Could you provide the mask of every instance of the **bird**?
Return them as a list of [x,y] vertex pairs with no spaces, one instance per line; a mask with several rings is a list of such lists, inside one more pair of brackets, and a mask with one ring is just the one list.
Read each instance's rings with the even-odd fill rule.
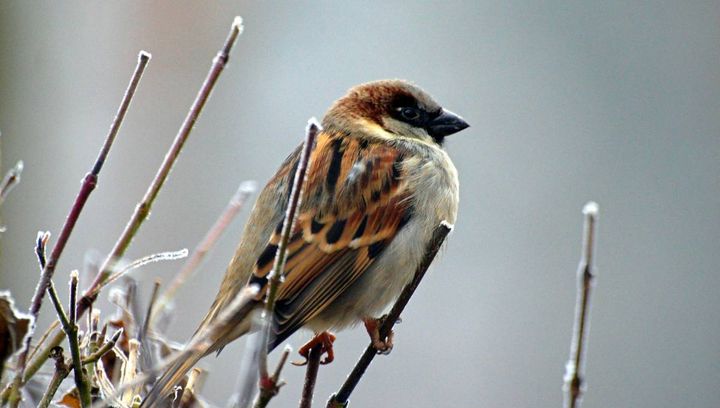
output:
[[[300,328],[310,329],[317,335],[299,351],[306,356],[310,347],[321,342],[328,354],[323,363],[332,362],[333,331],[364,323],[377,350],[386,353],[392,346],[392,336],[380,340],[378,333],[378,317],[399,295],[405,285],[410,282],[434,230],[441,222],[456,223],[459,199],[458,172],[444,148],[445,138],[470,126],[462,117],[444,108],[418,86],[408,81],[394,79],[368,82],[353,87],[330,107],[322,119],[322,126],[311,152],[297,217],[288,242],[284,279],[278,289],[268,347],[270,352]],[[250,310],[262,307],[269,276],[278,247],[289,197],[302,149],[301,144],[288,156],[258,196],[214,301],[195,333],[196,337],[216,321],[240,291],[250,284],[260,288],[257,297],[233,321],[238,323],[206,342],[207,346],[170,365],[156,381],[143,406],[150,406],[155,399],[166,395],[203,356],[216,352],[251,329]]]

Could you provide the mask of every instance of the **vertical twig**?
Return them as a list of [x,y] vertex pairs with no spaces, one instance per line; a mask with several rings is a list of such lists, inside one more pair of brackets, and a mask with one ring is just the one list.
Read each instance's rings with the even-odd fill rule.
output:
[[261,383],[259,387],[260,389],[253,406],[255,408],[263,408],[267,406],[272,398],[278,394],[281,387],[285,385],[284,381],[280,380],[280,376],[283,369],[292,350],[290,346],[286,345],[274,372],[270,377],[260,379]]
[[[416,270],[413,280],[404,288],[391,310],[385,318],[379,328],[379,334],[381,339],[385,339],[389,333],[420,283],[446,237],[452,229],[452,225],[444,221],[433,231],[432,238],[428,243],[424,257],[422,261]],[[377,351],[371,342],[362,355],[338,392],[331,396],[327,404],[328,408],[346,407],[350,396],[356,386],[362,377],[377,353]]]
[[296,210],[300,205],[302,188],[304,183],[311,152],[318,132],[320,131],[320,127],[315,118],[311,118],[308,123],[306,134],[297,169],[294,176],[294,180],[291,191],[283,224],[281,237],[274,261],[273,267],[270,273],[268,291],[264,313],[267,315],[272,315],[274,309],[276,296],[280,281],[283,278],[286,259],[286,248],[295,222]]
[[87,381],[87,378],[83,370],[79,344],[78,327],[76,323],[77,313],[77,303],[76,303],[78,287],[78,271],[74,269],[71,273],[70,284],[70,291],[69,314],[68,324],[65,328],[70,348],[73,366],[75,382],[80,398],[81,406],[84,408],[90,407],[91,401],[90,387]]
[[213,60],[212,65],[173,142],[155,176],[142,199],[135,209],[123,232],[115,244],[111,252],[105,259],[101,267],[100,272],[80,300],[78,311],[81,315],[96,299],[99,289],[105,280],[111,275],[118,261],[125,253],[135,235],[149,214],[156,198],[167,178],[209,97],[212,90],[229,59],[230,52],[237,38],[242,30],[242,19],[236,16],[224,45]]
[[68,376],[70,369],[65,362],[62,348],[56,346],[49,356],[55,360],[55,370],[46,390],[38,404],[38,408],[46,408],[50,406],[53,396],[54,396],[63,380]]
[[[57,263],[72,232],[82,210],[90,195],[96,186],[99,174],[106,159],[124,118],[142,75],[150,59],[150,54],[142,50],[139,55],[137,64],[123,98],[120,106],[102,147],[90,171],[83,180],[78,194],[65,221],[49,259],[43,268],[41,276],[30,306],[30,314],[36,317],[39,313],[44,295],[51,282]],[[11,387],[17,393],[26,380],[24,371],[27,361],[28,346],[19,356],[18,359],[16,376]],[[62,334],[55,336],[51,345],[46,352],[39,355],[40,363],[35,365],[37,370],[47,358],[50,349],[60,344],[62,340]],[[10,392],[10,387],[3,391],[2,400],[5,401]],[[31,334],[26,337],[26,345],[29,345],[32,339],[32,329]]]
[[270,272],[265,306],[261,318],[261,338],[265,340],[259,344],[259,359],[258,363],[260,376],[259,387],[260,394],[256,400],[255,407],[264,407],[279,390],[279,386],[273,381],[268,372],[267,365],[267,341],[271,329],[276,297],[279,285],[284,276],[287,246],[295,222],[296,212],[300,205],[302,189],[306,178],[306,171],[308,167],[312,150],[320,127],[315,118],[311,118],[308,122],[306,134],[293,181],[282,228],[281,237],[275,257],[272,270]]
[[306,374],[299,405],[299,408],[310,408],[312,404],[314,389],[319,369],[321,355],[323,354],[323,344],[319,343],[310,349],[307,360]]
[[584,224],[582,254],[577,273],[578,284],[574,326],[569,359],[567,363],[563,389],[565,393],[564,406],[568,408],[575,408],[580,406],[581,399],[586,387],[584,383],[584,362],[587,334],[589,324],[590,296],[594,278],[594,249],[597,217],[599,209],[595,202],[588,202],[583,208]]

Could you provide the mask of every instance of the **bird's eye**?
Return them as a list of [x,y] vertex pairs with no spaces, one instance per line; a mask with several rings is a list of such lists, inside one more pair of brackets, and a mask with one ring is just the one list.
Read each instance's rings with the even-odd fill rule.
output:
[[410,107],[403,107],[398,109],[401,117],[405,120],[411,122],[416,121],[421,117],[421,113],[418,109]]

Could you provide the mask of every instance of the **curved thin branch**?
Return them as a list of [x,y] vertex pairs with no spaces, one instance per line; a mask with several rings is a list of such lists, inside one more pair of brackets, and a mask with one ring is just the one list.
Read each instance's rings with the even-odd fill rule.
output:
[[[412,280],[404,289],[389,313],[384,319],[379,328],[380,339],[386,338],[399,318],[402,312],[417,288],[448,234],[452,229],[452,225],[444,221],[433,231],[432,237],[427,246],[424,258],[418,267]],[[376,348],[371,344],[366,349],[345,381],[337,393],[331,396],[327,404],[328,408],[346,407],[350,396],[362,377],[377,353]]]

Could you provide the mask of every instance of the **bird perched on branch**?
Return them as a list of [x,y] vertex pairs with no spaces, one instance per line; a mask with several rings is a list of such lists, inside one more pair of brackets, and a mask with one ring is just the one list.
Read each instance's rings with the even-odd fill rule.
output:
[[[459,196],[457,171],[443,147],[444,138],[469,126],[462,118],[443,108],[418,87],[402,80],[384,80],[359,85],[335,102],[325,115],[311,155],[296,223],[290,237],[284,280],[278,289],[268,350],[272,350],[302,326],[312,330],[318,335],[299,351],[306,352],[320,341],[329,353],[324,362],[332,361],[332,336],[326,332],[364,322],[376,348],[383,352],[392,347],[392,338],[379,339],[376,319],[396,298],[411,279],[435,227],[442,221],[455,222]],[[262,289],[244,312],[262,305],[280,237],[289,195],[301,150],[299,146],[285,161],[261,193],[252,211],[236,251],[228,267],[215,300],[195,335],[212,325],[245,285],[256,284]],[[250,330],[251,319],[244,315],[234,319],[237,323],[208,341],[189,356],[171,365],[156,383],[152,395],[165,395],[200,358],[223,347]]]

